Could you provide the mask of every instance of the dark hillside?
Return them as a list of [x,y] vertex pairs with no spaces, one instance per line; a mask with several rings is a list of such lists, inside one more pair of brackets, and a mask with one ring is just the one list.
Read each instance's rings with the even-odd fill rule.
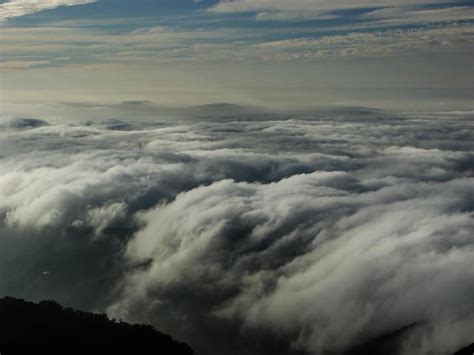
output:
[[470,355],[474,354],[474,343],[456,352],[454,355]]
[[175,341],[168,335],[156,331],[153,327],[144,325],[132,325],[122,322],[111,320],[105,315],[77,311],[70,308],[65,308],[53,301],[44,301],[37,304],[8,297],[0,300],[0,351],[1,355],[42,353],[47,354],[69,354],[73,353],[90,354],[157,354],[190,355],[194,353],[189,346]]

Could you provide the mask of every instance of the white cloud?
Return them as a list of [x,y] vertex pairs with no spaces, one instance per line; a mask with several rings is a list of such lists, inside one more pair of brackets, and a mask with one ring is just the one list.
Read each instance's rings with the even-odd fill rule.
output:
[[472,50],[470,44],[474,35],[474,26],[459,26],[423,29],[359,32],[354,32],[341,35],[331,35],[318,38],[292,39],[257,44],[258,51],[263,58],[277,58],[281,60],[309,60],[322,57],[341,56],[365,56],[370,57],[408,53],[419,53],[451,48],[462,48]]
[[446,0],[417,0],[413,1],[403,0],[379,0],[375,1],[361,0],[334,0],[330,1],[326,0],[294,0],[290,1],[284,0],[222,0],[210,10],[224,13],[229,12],[237,12],[271,10],[282,11],[324,11],[344,9],[384,7],[421,5],[441,3],[446,3]]
[[139,28],[132,31],[131,34],[142,35],[159,34],[167,32],[170,32],[171,30],[170,28],[163,26],[155,26],[151,27]]
[[[101,123],[49,124],[37,119],[2,119],[0,133],[0,293],[25,296],[54,298],[88,309],[98,304],[114,316],[133,321],[151,323],[196,347],[196,352],[207,354],[247,353],[274,354],[266,342],[278,341],[282,353],[293,347],[317,354],[327,350],[338,351],[417,321],[418,327],[406,349],[410,354],[448,353],[463,346],[470,338],[474,324],[472,259],[474,255],[473,193],[474,189],[472,112],[403,113],[350,109],[293,115],[250,112],[227,104],[193,108],[190,120],[139,123],[110,120]],[[55,284],[43,284],[31,270],[48,270],[54,276]],[[151,103],[135,101],[120,107],[147,105]]]
[[51,64],[51,61],[44,61],[24,60],[20,60],[18,61],[1,61],[0,64],[0,69],[7,70],[19,70],[26,69],[38,66],[47,65]]
[[11,18],[22,16],[45,10],[52,9],[63,6],[71,6],[87,4],[96,2],[96,0],[10,0],[0,5],[0,22],[7,20]]
[[454,7],[435,9],[406,9],[389,7],[373,11],[365,15],[364,18],[369,19],[377,20],[378,23],[383,24],[398,24],[421,23],[466,20],[470,20],[474,19],[474,8],[465,6],[454,6]]
[[[157,305],[146,310],[157,312],[158,325],[160,315],[167,312],[158,305],[169,307],[168,289],[177,297],[184,291],[190,299],[201,297],[203,306],[216,297],[209,310],[214,316],[232,321],[239,319],[250,329],[268,328],[291,339],[298,348],[317,354],[330,350],[337,352],[381,334],[417,322],[430,324],[422,333],[427,339],[424,352],[412,346],[408,353],[426,353],[438,350],[448,353],[470,340],[474,319],[472,314],[452,319],[462,308],[472,306],[472,301],[464,300],[462,305],[451,302],[473,286],[470,264],[474,254],[470,234],[474,226],[471,213],[456,212],[458,205],[468,201],[463,197],[473,186],[473,179],[428,185],[398,181],[375,192],[359,193],[351,190],[350,185],[357,182],[349,174],[320,172],[290,178],[270,185],[251,184],[223,181],[182,194],[174,202],[151,211],[144,217],[147,227],[129,244],[128,256],[133,264],[153,259],[153,267],[130,274],[122,300],[110,310],[133,309],[133,303]],[[464,328],[443,334],[447,324],[464,324]],[[218,293],[233,295],[219,299]]]
[[325,0],[296,0],[292,1],[278,0],[223,0],[211,8],[210,12],[221,13],[246,12],[255,12],[257,21],[296,21],[312,19],[330,19],[341,15],[330,12],[337,10],[362,9],[377,9],[362,18],[384,22],[389,22],[393,24],[436,22],[456,20],[467,20],[473,18],[473,8],[454,6],[449,8],[427,9],[419,5],[434,5],[451,3],[440,0],[429,0],[407,1],[402,0],[392,1],[385,0],[371,1],[359,0],[355,1],[343,0],[329,1]]

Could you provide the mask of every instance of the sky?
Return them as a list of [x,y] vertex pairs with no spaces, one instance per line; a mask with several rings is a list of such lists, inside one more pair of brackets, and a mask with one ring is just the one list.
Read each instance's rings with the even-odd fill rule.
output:
[[131,101],[150,101],[161,106],[187,106],[221,102],[269,107],[276,109],[312,108],[331,105],[446,110],[472,108],[474,65],[473,67],[474,1],[426,0],[405,1],[293,0],[234,0],[230,1],[192,0],[1,0],[0,5],[1,102],[3,114],[66,116],[73,113],[69,103],[93,106]]

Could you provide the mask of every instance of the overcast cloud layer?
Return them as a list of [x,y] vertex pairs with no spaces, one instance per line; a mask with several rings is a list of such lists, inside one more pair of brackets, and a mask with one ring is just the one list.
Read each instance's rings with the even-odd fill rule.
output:
[[226,114],[227,105],[211,107],[223,121],[190,118],[179,122],[130,123],[114,120],[92,123],[61,124],[35,119],[2,118],[0,128],[0,293],[32,299],[52,298],[80,308],[102,311],[127,320],[150,323],[189,343],[202,354],[268,354],[340,352],[410,324],[417,324],[403,338],[401,354],[447,354],[472,342],[474,332],[474,219],[473,112],[429,113],[399,113],[351,109],[300,115],[274,115]]

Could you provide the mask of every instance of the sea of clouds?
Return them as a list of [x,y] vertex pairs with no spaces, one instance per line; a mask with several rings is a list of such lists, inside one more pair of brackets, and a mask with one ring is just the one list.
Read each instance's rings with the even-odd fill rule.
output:
[[192,118],[147,122],[108,120],[97,122],[57,123],[38,119],[0,118],[0,296],[9,295],[35,300],[50,298],[75,307],[99,311],[124,320],[149,323],[194,347],[201,354],[309,354],[338,353],[411,324],[401,342],[401,354],[448,354],[474,341],[474,112],[396,112],[350,109],[300,114],[246,114]]

